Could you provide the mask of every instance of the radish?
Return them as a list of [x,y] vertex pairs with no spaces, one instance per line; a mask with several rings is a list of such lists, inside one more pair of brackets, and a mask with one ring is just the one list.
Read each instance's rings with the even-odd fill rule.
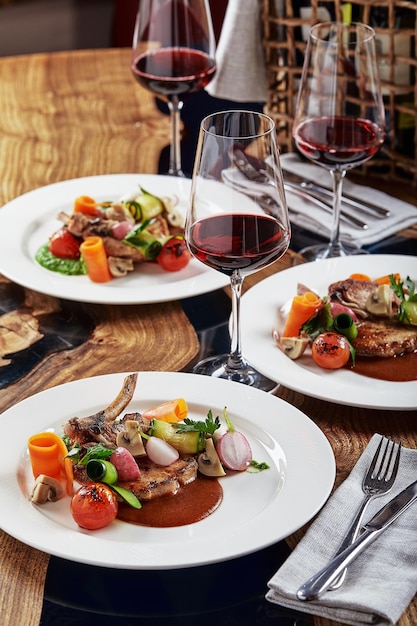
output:
[[169,443],[158,437],[151,437],[147,440],[146,447],[146,452],[149,459],[157,465],[166,466],[171,464],[179,458],[179,452]]
[[357,323],[358,319],[356,315],[352,309],[340,303],[336,302],[331,302],[330,304],[330,308],[331,314],[333,318],[340,314],[345,313],[351,316],[353,320],[353,321]]
[[130,222],[126,221],[121,221],[116,223],[116,224],[112,226],[112,233],[115,239],[121,240],[125,238],[128,233],[132,230],[132,225]]
[[216,447],[217,452],[222,463],[227,469],[238,471],[245,471],[252,461],[252,453],[250,445],[248,441],[244,435],[238,431],[236,431],[234,426],[228,416],[225,408],[223,413],[226,421],[228,430],[217,442]]
[[129,481],[138,479],[140,475],[140,470],[132,454],[124,447],[117,447],[111,455],[109,461],[116,467],[118,478],[121,481]]

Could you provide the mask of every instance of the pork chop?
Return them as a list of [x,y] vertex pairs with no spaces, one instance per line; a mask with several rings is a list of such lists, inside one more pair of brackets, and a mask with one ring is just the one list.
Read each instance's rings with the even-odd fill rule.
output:
[[[139,501],[147,501],[155,499],[165,495],[174,495],[178,492],[180,488],[194,481],[197,476],[198,465],[195,457],[186,457],[180,458],[168,466],[161,467],[156,465],[146,457],[141,457],[138,462],[140,470],[140,476],[137,480],[131,481],[119,481],[118,485],[126,489],[135,494]],[[87,477],[86,466],[82,465],[74,465],[74,479],[81,484],[86,484],[92,481]]]
[[375,292],[378,286],[374,283],[370,281],[350,279],[348,278],[331,284],[328,288],[328,296],[331,302],[338,302],[352,309],[355,313],[361,317],[367,317],[366,304],[368,296]]
[[[80,418],[76,417],[70,418],[63,426],[64,433],[75,443],[85,445],[91,443],[102,443],[109,447],[116,447],[116,441],[117,433],[122,429],[124,430],[116,420],[132,399],[135,390],[138,374],[134,373],[125,377],[123,386],[114,400],[104,409],[99,411],[93,415]],[[125,419],[135,419],[131,417],[125,416]]]
[[406,353],[417,351],[417,328],[413,326],[404,325],[392,320],[370,320],[361,321],[358,325],[358,334],[356,338],[352,343],[357,355],[379,357],[387,358],[395,356],[399,356]]

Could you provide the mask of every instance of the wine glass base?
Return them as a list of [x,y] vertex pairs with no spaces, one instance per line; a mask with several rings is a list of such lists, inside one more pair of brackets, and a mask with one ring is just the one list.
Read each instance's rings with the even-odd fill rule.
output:
[[245,368],[239,369],[235,369],[229,366],[229,354],[219,356],[209,357],[196,364],[193,369],[193,373],[203,375],[219,378],[241,383],[271,393],[278,389],[279,384],[264,376],[248,364]]
[[299,251],[304,260],[309,262],[322,260],[326,259],[369,254],[368,251],[343,244],[336,247],[329,246],[328,244],[318,244],[316,245],[306,247]]

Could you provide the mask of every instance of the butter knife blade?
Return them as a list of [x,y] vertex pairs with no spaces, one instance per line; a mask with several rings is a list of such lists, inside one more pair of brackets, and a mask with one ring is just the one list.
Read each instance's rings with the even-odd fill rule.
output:
[[[360,200],[350,195],[343,192],[342,197],[342,204],[348,205],[360,212],[364,214],[384,218],[390,216],[391,212],[387,209],[364,200]],[[292,172],[284,169],[283,173],[285,181],[302,187],[303,189],[319,193],[330,199],[333,197],[333,191],[321,185]]]
[[336,557],[331,560],[328,564],[317,573],[307,580],[297,591],[297,598],[302,601],[309,601],[317,599],[321,594],[328,590],[332,583],[347,566],[354,560],[374,541],[406,510],[417,500],[417,481],[415,481],[381,508],[364,526],[364,530],[357,540]]

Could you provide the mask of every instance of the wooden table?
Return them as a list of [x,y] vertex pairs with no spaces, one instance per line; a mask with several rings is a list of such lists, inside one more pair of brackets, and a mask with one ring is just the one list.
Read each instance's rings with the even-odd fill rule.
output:
[[[0,59],[0,206],[25,192],[58,181],[85,176],[110,173],[157,173],[160,150],[170,142],[168,118],[159,112],[151,96],[134,83],[129,71],[129,50],[118,49],[35,55]],[[183,369],[197,356],[199,345],[197,334],[178,302],[137,306],[121,306],[76,304],[77,312],[93,320],[93,331],[76,348],[50,354],[19,380],[0,389],[0,412],[32,394],[64,382],[89,376],[122,371],[157,370],[178,371]],[[323,402],[281,387],[277,394],[312,418],[328,439],[335,454],[337,465],[336,487],[346,477],[373,434],[379,432],[402,439],[404,445],[417,449],[416,413],[369,410]],[[41,612],[44,582],[49,556],[23,545],[1,531],[0,612],[3,624],[13,624],[13,615],[24,615],[25,626],[38,626]],[[33,319],[45,312],[59,312],[64,306],[62,302],[10,284],[4,277],[0,282],[0,288],[18,293],[17,317],[24,309]],[[291,266],[294,254],[290,252],[274,265],[246,280],[245,290],[268,275]],[[400,626],[410,626],[417,623],[417,599],[399,621]],[[305,532],[305,527],[287,540],[292,548]],[[314,619],[315,626],[335,626],[336,622]],[[23,328],[28,319],[21,317]],[[411,228],[407,235],[416,233]]]

